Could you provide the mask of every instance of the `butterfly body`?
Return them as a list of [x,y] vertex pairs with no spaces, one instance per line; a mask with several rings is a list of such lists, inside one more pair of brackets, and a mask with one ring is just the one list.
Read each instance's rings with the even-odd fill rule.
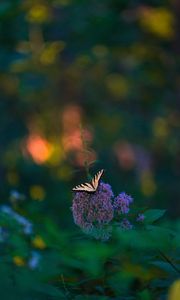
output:
[[78,192],[85,192],[92,193],[96,192],[97,188],[98,188],[100,179],[103,174],[104,170],[103,169],[99,171],[92,179],[90,183],[86,183],[78,185],[74,188],[71,190]]

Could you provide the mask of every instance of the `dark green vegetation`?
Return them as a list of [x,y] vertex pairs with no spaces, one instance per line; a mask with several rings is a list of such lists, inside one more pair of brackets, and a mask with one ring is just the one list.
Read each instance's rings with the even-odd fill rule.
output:
[[[15,0],[7,1],[0,1],[0,161],[0,279],[0,299],[42,300],[46,299],[118,299],[123,300],[138,299],[143,300],[166,299],[169,287],[179,276],[179,258],[180,204],[178,196],[179,156],[179,142],[178,138],[179,122],[178,104],[179,100],[179,55],[180,47],[179,28],[180,10],[178,1],[83,0]],[[87,180],[87,169],[93,174],[102,168],[106,169],[102,180],[111,184],[115,193],[125,191],[134,198],[134,209],[145,211],[146,217],[142,226],[126,232],[115,228],[111,239],[107,242],[97,241],[87,236],[74,224],[70,208],[72,204],[72,187]]]

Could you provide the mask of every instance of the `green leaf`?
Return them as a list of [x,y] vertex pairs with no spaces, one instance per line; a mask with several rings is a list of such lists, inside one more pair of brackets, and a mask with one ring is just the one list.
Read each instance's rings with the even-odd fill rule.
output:
[[149,290],[146,289],[142,291],[143,292],[138,293],[138,300],[151,300],[152,298]]
[[167,274],[171,274],[171,276],[173,275],[177,275],[177,272],[170,263],[163,261],[154,261],[152,262],[151,263],[151,264],[156,266],[167,273]]
[[36,291],[42,292],[43,294],[55,297],[62,297],[59,299],[64,299],[66,298],[64,294],[61,290],[56,288],[56,287],[48,285],[49,284],[39,284],[39,285],[36,289]]
[[144,222],[146,224],[151,224],[156,221],[160,218],[165,214],[166,210],[154,209],[149,209],[151,210],[147,210],[144,214],[145,217]]
[[99,296],[95,295],[97,296],[89,295],[78,295],[76,296],[75,296],[74,300],[107,300],[111,298],[104,296]]

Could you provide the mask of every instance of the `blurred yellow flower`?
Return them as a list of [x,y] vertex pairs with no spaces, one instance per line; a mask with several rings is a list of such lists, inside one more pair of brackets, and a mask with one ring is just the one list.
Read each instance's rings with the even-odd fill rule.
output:
[[78,67],[84,67],[90,64],[91,60],[89,56],[87,55],[80,55],[76,58],[75,63],[75,65]]
[[42,3],[36,3],[38,4],[34,4],[30,9],[27,14],[27,17],[28,21],[38,23],[42,23],[48,21],[49,21],[50,17],[50,10],[48,6]]
[[46,244],[42,238],[42,237],[38,235],[36,236],[35,237],[32,241],[32,243],[34,247],[42,250],[46,248]]
[[53,64],[56,60],[58,53],[64,49],[65,45],[66,44],[62,41],[57,41],[59,42],[54,42],[46,46],[43,50],[40,56],[40,62],[44,65],[48,65]]
[[160,37],[165,39],[169,39],[173,37],[174,35],[174,27],[173,29],[174,21],[174,16],[172,12],[163,7],[156,8],[144,7],[140,9],[139,20],[141,26],[146,30]]
[[102,45],[96,45],[92,48],[92,52],[98,57],[103,57],[107,55],[108,53],[108,48],[106,46]]
[[33,200],[37,200],[41,201],[44,200],[44,199],[46,195],[45,191],[43,187],[38,185],[35,185],[31,187],[30,190],[30,195]]
[[109,74],[106,80],[107,87],[110,91],[115,97],[122,97],[122,98],[126,97],[129,89],[129,84],[126,78],[119,74],[118,74],[112,73],[114,74]]
[[154,181],[153,177],[151,173],[147,171],[146,171],[142,174],[141,179],[141,189],[142,193],[146,196],[152,196],[156,191],[156,185]]
[[13,262],[18,266],[24,266],[25,264],[25,260],[20,256],[14,256],[13,258]]
[[171,286],[168,294],[168,300],[179,300],[180,298],[180,279],[176,280]]
[[53,151],[51,155],[48,159],[47,161],[48,165],[55,166],[61,165],[59,164],[64,160],[65,156],[64,150],[62,146],[63,145],[60,145],[59,140],[57,144],[57,141],[53,141]]
[[152,126],[153,127],[153,131],[154,135],[155,136],[159,138],[164,138],[169,134],[169,130],[168,125],[166,119],[162,118],[163,117],[159,117],[155,119]]

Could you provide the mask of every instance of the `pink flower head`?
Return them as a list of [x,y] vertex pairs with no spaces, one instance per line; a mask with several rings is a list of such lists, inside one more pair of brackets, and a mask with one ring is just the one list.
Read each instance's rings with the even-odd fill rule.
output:
[[143,222],[145,218],[145,216],[144,215],[139,213],[136,219],[137,222]]
[[125,217],[120,224],[120,227],[124,230],[128,230],[133,228],[133,226],[129,221],[129,219],[128,221]]
[[96,192],[94,193],[80,192],[76,192],[73,199],[72,211],[73,213],[74,222],[86,232],[90,232],[94,229],[102,228],[106,225],[113,219],[114,211],[112,203],[112,197],[114,196],[110,185],[105,183],[101,182]]
[[129,211],[129,205],[133,202],[133,198],[125,193],[126,192],[123,192],[119,194],[114,200],[113,206],[115,211],[116,211],[120,214],[127,214]]

